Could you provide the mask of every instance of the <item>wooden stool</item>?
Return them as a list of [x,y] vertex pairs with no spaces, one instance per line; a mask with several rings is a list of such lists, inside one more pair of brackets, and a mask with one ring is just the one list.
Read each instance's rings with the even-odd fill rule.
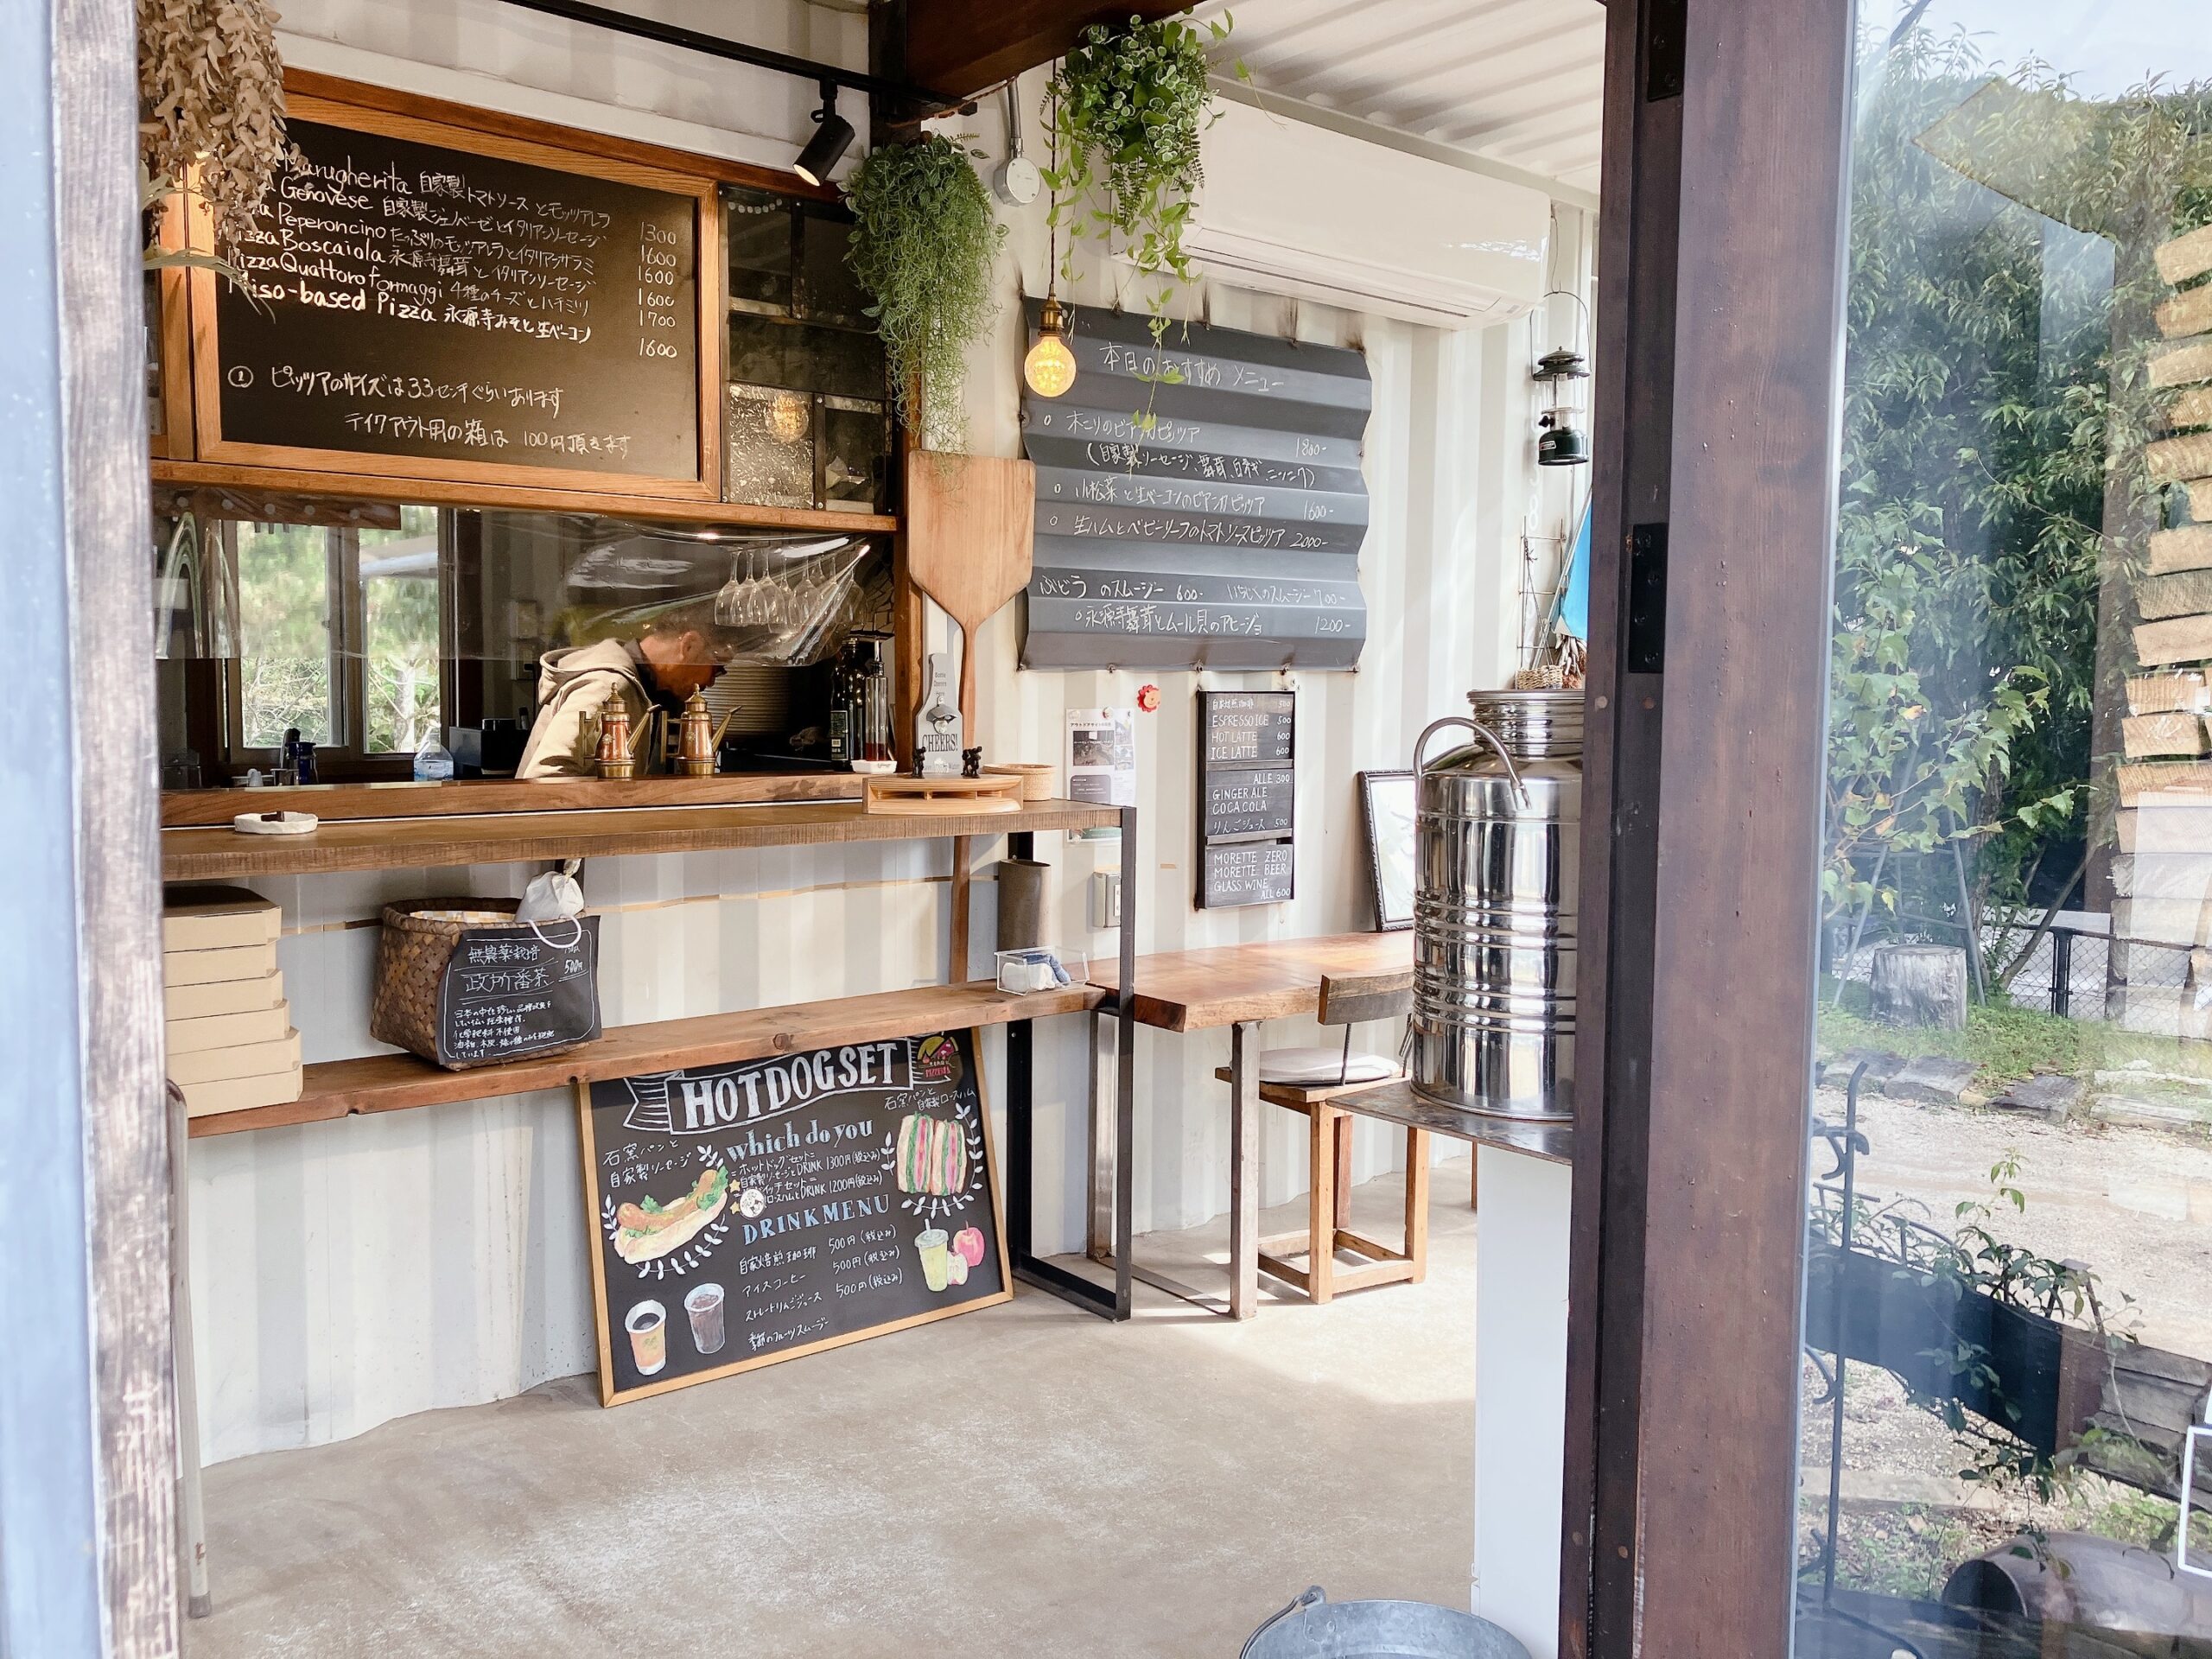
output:
[[[1402,1247],[1394,1249],[1349,1229],[1353,1125],[1360,1094],[1401,1080],[1402,1069],[1381,1057],[1351,1054],[1351,1027],[1359,1022],[1401,1016],[1411,1005],[1410,973],[1325,977],[1321,982],[1319,1024],[1347,1028],[1333,1078],[1311,1079],[1312,1057],[1292,1051],[1270,1051],[1260,1056],[1260,1100],[1308,1117],[1311,1172],[1308,1226],[1301,1231],[1256,1241],[1259,1270],[1300,1289],[1316,1303],[1326,1303],[1338,1293],[1396,1282],[1419,1282],[1425,1277],[1427,1235],[1428,1131],[1417,1128],[1406,1128],[1407,1170]],[[1334,1259],[1340,1249],[1365,1258],[1367,1265],[1340,1268]],[[1308,1258],[1306,1269],[1294,1268],[1286,1258],[1302,1254]],[[1298,1080],[1268,1077],[1270,1070],[1298,1071]],[[1224,1067],[1216,1073],[1225,1081],[1232,1074]]]

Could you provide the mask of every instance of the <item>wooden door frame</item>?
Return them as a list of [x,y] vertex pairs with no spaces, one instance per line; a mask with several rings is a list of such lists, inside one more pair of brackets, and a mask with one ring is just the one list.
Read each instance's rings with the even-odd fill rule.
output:
[[0,187],[14,235],[0,282],[11,325],[0,352],[14,399],[0,435],[0,474],[16,531],[0,628],[21,725],[0,767],[0,843],[10,851],[10,950],[0,954],[1,1196],[16,1241],[0,1285],[0,1319],[18,1341],[0,1382],[0,1651],[158,1659],[179,1649],[173,1494],[177,1452],[171,1367],[169,1122],[163,1090],[156,704],[147,611],[151,553],[133,11],[110,0],[44,0],[9,9],[0,24],[0,140],[12,160]]
[[1560,1652],[1573,1658],[1789,1653],[1792,1617],[1804,1196],[1840,395],[1844,199],[1853,48],[1853,0],[1608,0],[1588,721],[1580,918],[1580,1053]]

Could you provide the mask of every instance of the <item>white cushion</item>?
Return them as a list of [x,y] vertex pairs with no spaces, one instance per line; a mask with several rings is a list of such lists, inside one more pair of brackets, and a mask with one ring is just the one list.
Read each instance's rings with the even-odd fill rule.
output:
[[1346,1066],[1343,1049],[1336,1047],[1300,1047],[1263,1051],[1259,1058],[1259,1075],[1262,1082],[1308,1085],[1378,1081],[1396,1075],[1395,1064],[1382,1056],[1354,1051]]

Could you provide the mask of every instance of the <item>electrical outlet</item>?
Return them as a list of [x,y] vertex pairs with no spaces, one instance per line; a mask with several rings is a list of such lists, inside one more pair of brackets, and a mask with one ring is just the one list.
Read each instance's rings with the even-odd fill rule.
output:
[[1121,925],[1122,908],[1122,882],[1119,872],[1096,871],[1090,875],[1088,891],[1089,926],[1094,931],[1116,930]]

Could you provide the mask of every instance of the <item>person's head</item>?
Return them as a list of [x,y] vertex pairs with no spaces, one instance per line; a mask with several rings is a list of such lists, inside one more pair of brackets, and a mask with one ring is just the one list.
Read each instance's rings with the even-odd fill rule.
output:
[[713,605],[711,601],[671,608],[655,617],[639,639],[639,652],[646,676],[658,693],[680,702],[711,683],[722,671],[727,647],[713,621]]

